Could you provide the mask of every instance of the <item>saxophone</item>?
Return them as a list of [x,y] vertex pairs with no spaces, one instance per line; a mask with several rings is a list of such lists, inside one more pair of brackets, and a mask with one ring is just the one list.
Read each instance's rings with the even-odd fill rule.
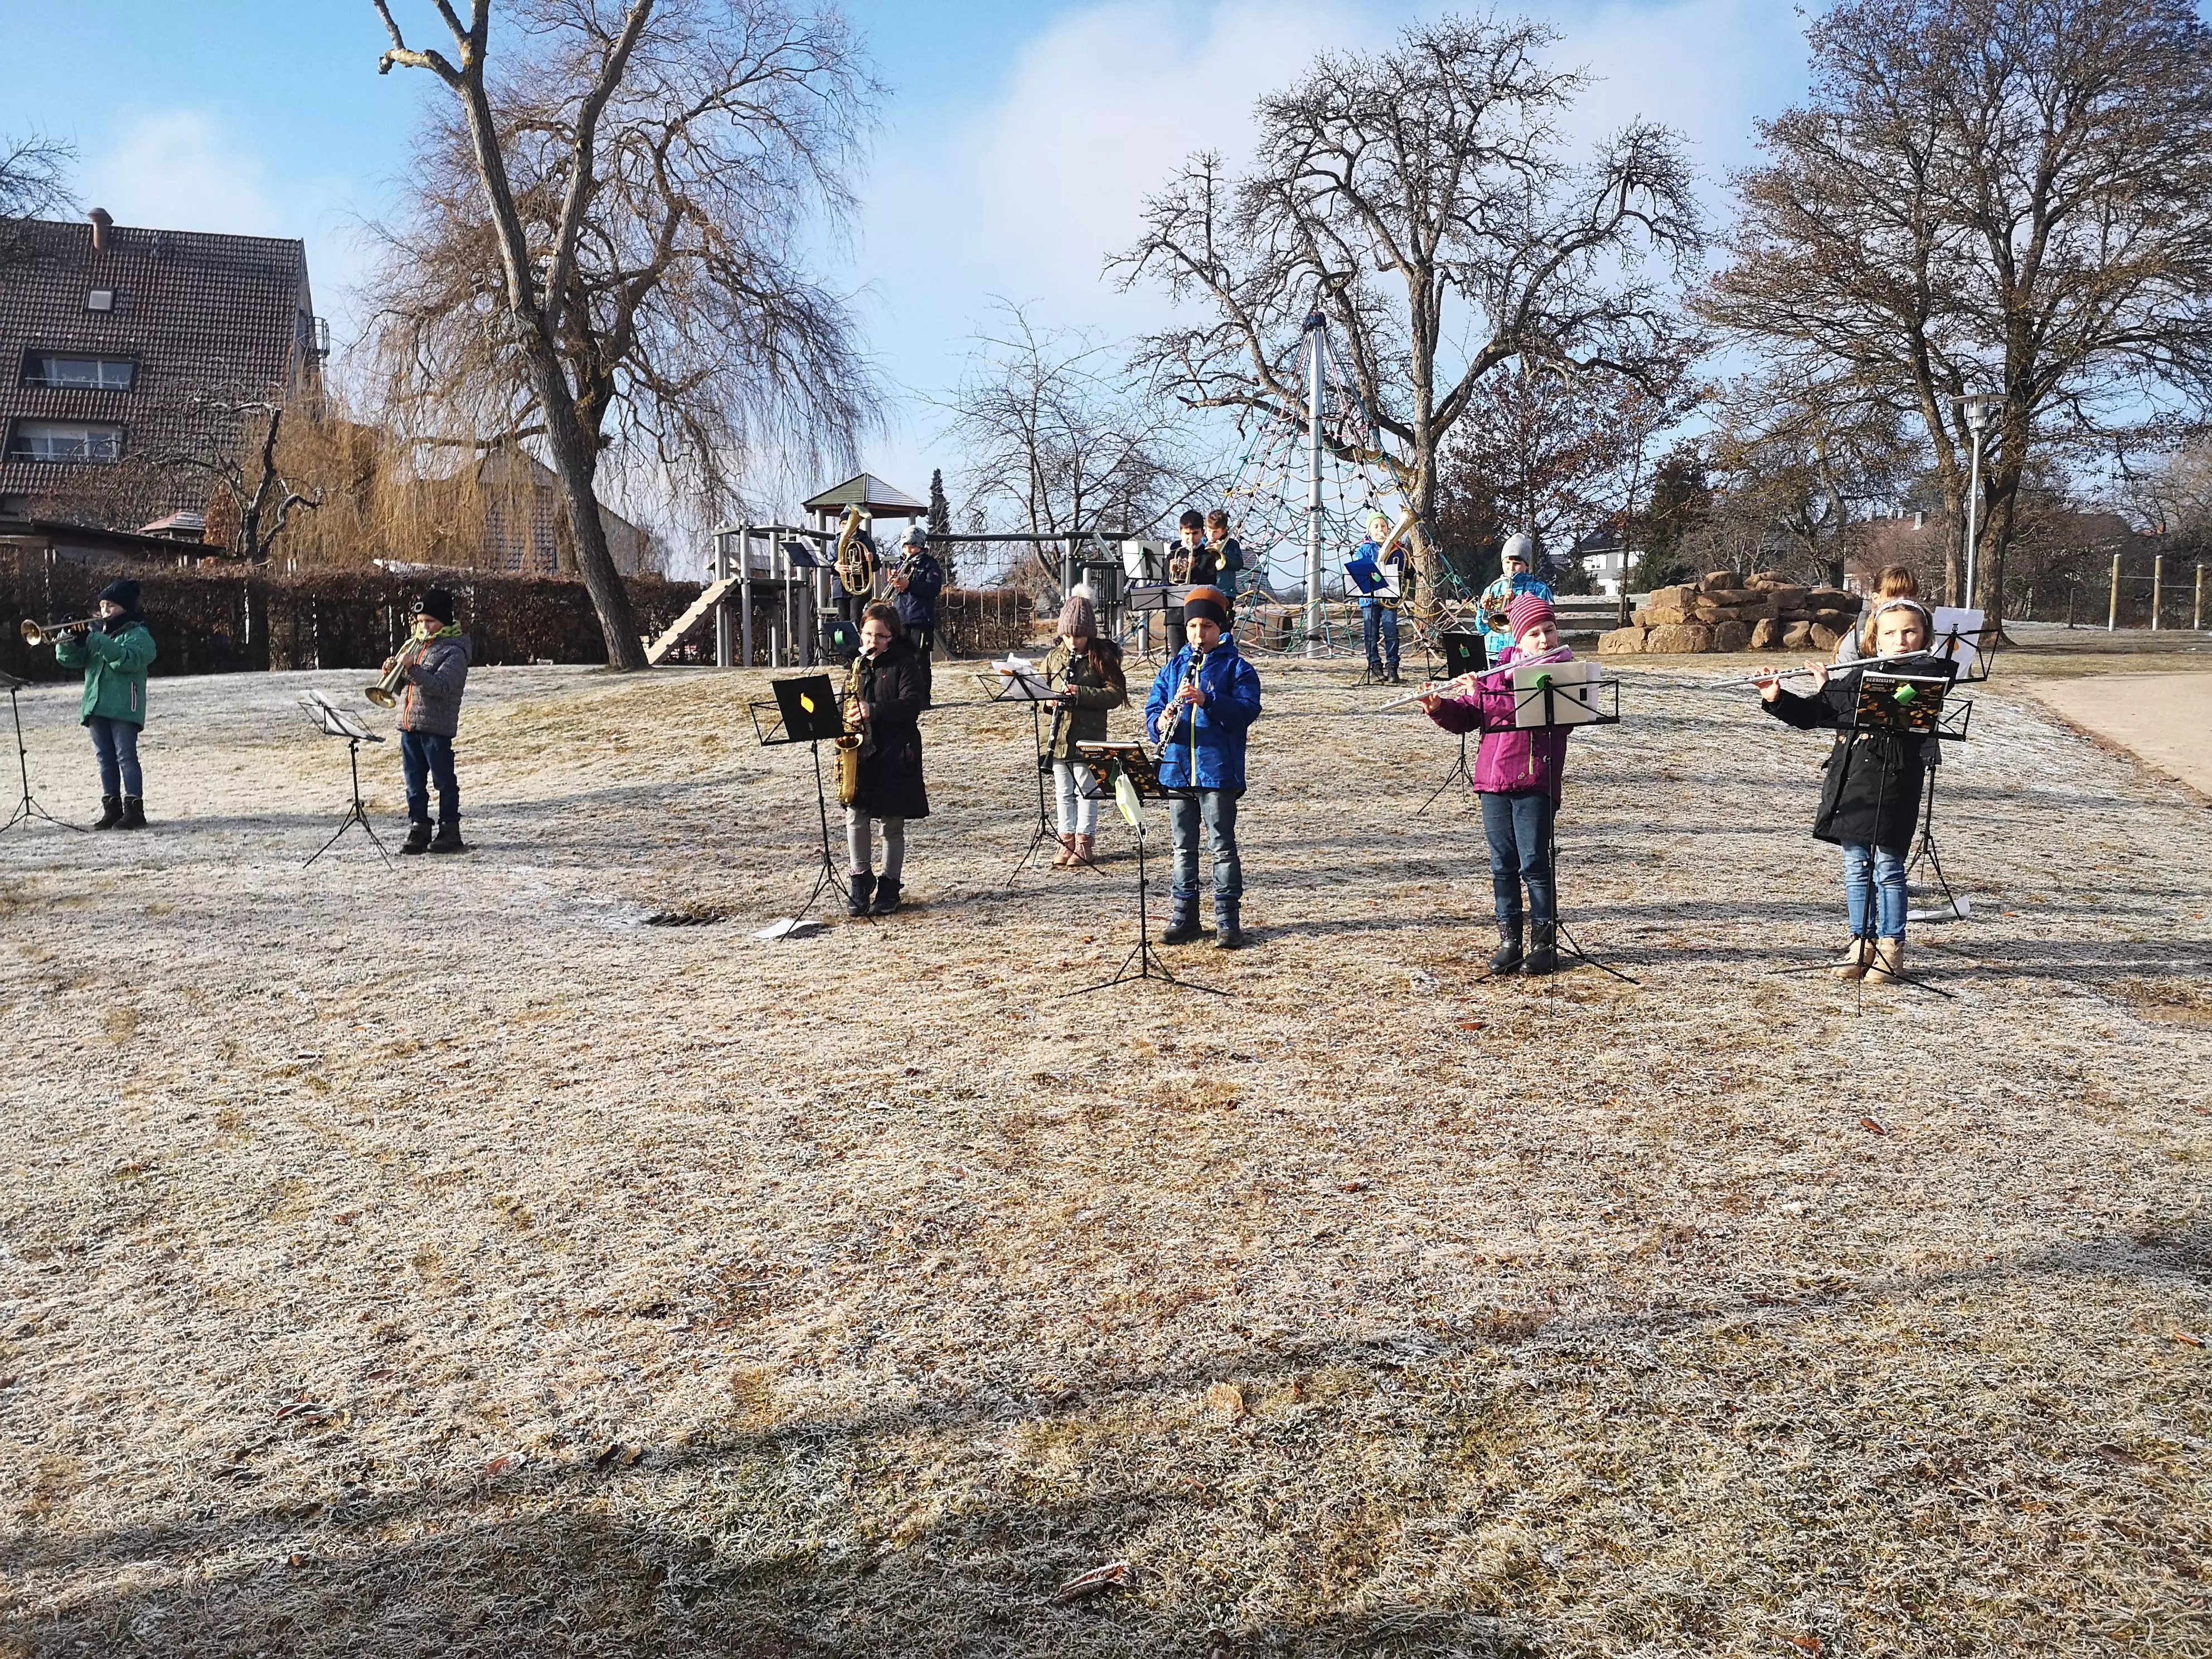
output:
[[839,801],[843,805],[853,806],[859,795],[860,754],[864,736],[859,708],[859,679],[861,664],[870,659],[864,655],[854,658],[841,701],[846,731],[836,741]]

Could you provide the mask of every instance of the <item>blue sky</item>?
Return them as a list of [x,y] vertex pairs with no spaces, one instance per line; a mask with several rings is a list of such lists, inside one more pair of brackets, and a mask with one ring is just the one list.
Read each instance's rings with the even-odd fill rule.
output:
[[[882,109],[854,245],[824,276],[856,294],[872,350],[896,392],[866,462],[909,490],[925,488],[931,465],[957,475],[925,399],[952,383],[998,296],[1030,305],[1038,320],[1128,337],[1164,314],[1154,295],[1115,294],[1100,262],[1133,238],[1138,204],[1185,153],[1210,145],[1235,155],[1245,144],[1252,100],[1324,49],[1382,46],[1404,21],[1438,8],[1333,0],[1096,0],[1085,3],[922,5],[858,0],[846,6],[890,94]],[[305,237],[319,302],[343,342],[352,313],[346,293],[368,257],[353,228],[400,199],[409,131],[436,84],[422,74],[374,72],[385,38],[368,0],[110,0],[100,6],[35,5],[0,3],[0,60],[10,67],[0,132],[39,129],[76,144],[79,204],[107,207],[123,224]],[[1805,72],[1800,18],[1778,0],[1532,0],[1523,8],[1565,33],[1558,56],[1597,77],[1575,116],[1576,136],[1590,140],[1638,114],[1680,130],[1713,184],[1750,158],[1753,123],[1798,97]],[[428,0],[394,0],[394,11],[417,31],[434,19]]]

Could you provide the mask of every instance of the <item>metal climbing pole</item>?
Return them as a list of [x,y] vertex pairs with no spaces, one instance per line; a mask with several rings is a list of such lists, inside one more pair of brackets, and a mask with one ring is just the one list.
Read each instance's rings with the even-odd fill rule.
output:
[[1307,418],[1308,483],[1305,628],[1305,653],[1309,658],[1322,655],[1324,648],[1323,551],[1324,519],[1322,464],[1322,431],[1324,391],[1322,350],[1324,320],[1317,310],[1306,321],[1309,352],[1309,373]]

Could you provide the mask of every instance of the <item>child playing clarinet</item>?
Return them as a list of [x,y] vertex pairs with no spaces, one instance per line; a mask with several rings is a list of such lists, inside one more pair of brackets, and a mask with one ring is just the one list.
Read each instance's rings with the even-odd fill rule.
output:
[[[1568,727],[1515,729],[1510,668],[1533,659],[1570,661],[1572,654],[1560,645],[1555,611],[1548,599],[1524,592],[1510,601],[1505,615],[1513,639],[1492,669],[1454,682],[1419,701],[1434,722],[1449,732],[1483,732],[1470,786],[1478,796],[1489,854],[1500,947],[1490,961],[1494,974],[1547,975],[1555,972],[1557,910],[1552,848],[1554,820],[1562,793]],[[1526,939],[1521,890],[1525,883],[1528,900]]]
[[1258,675],[1226,635],[1231,618],[1229,598],[1217,587],[1190,588],[1182,606],[1187,642],[1160,670],[1147,700],[1145,729],[1161,743],[1158,776],[1167,788],[1189,792],[1170,799],[1170,821],[1173,845],[1170,924],[1162,943],[1182,945],[1198,939],[1198,840],[1201,823],[1210,838],[1217,947],[1231,950],[1241,947],[1242,866],[1236,835],[1238,801],[1245,791],[1246,733],[1262,712]]

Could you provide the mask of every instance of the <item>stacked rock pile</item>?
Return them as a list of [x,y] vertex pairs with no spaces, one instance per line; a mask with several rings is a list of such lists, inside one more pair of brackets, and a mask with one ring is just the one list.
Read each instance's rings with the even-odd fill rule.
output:
[[1698,583],[1660,588],[1650,595],[1647,607],[1636,612],[1631,626],[1604,633],[1597,647],[1601,654],[1720,653],[1774,649],[1832,652],[1863,606],[1862,596],[1838,589],[1795,586],[1767,573],[1744,578],[1728,571],[1708,573]]

